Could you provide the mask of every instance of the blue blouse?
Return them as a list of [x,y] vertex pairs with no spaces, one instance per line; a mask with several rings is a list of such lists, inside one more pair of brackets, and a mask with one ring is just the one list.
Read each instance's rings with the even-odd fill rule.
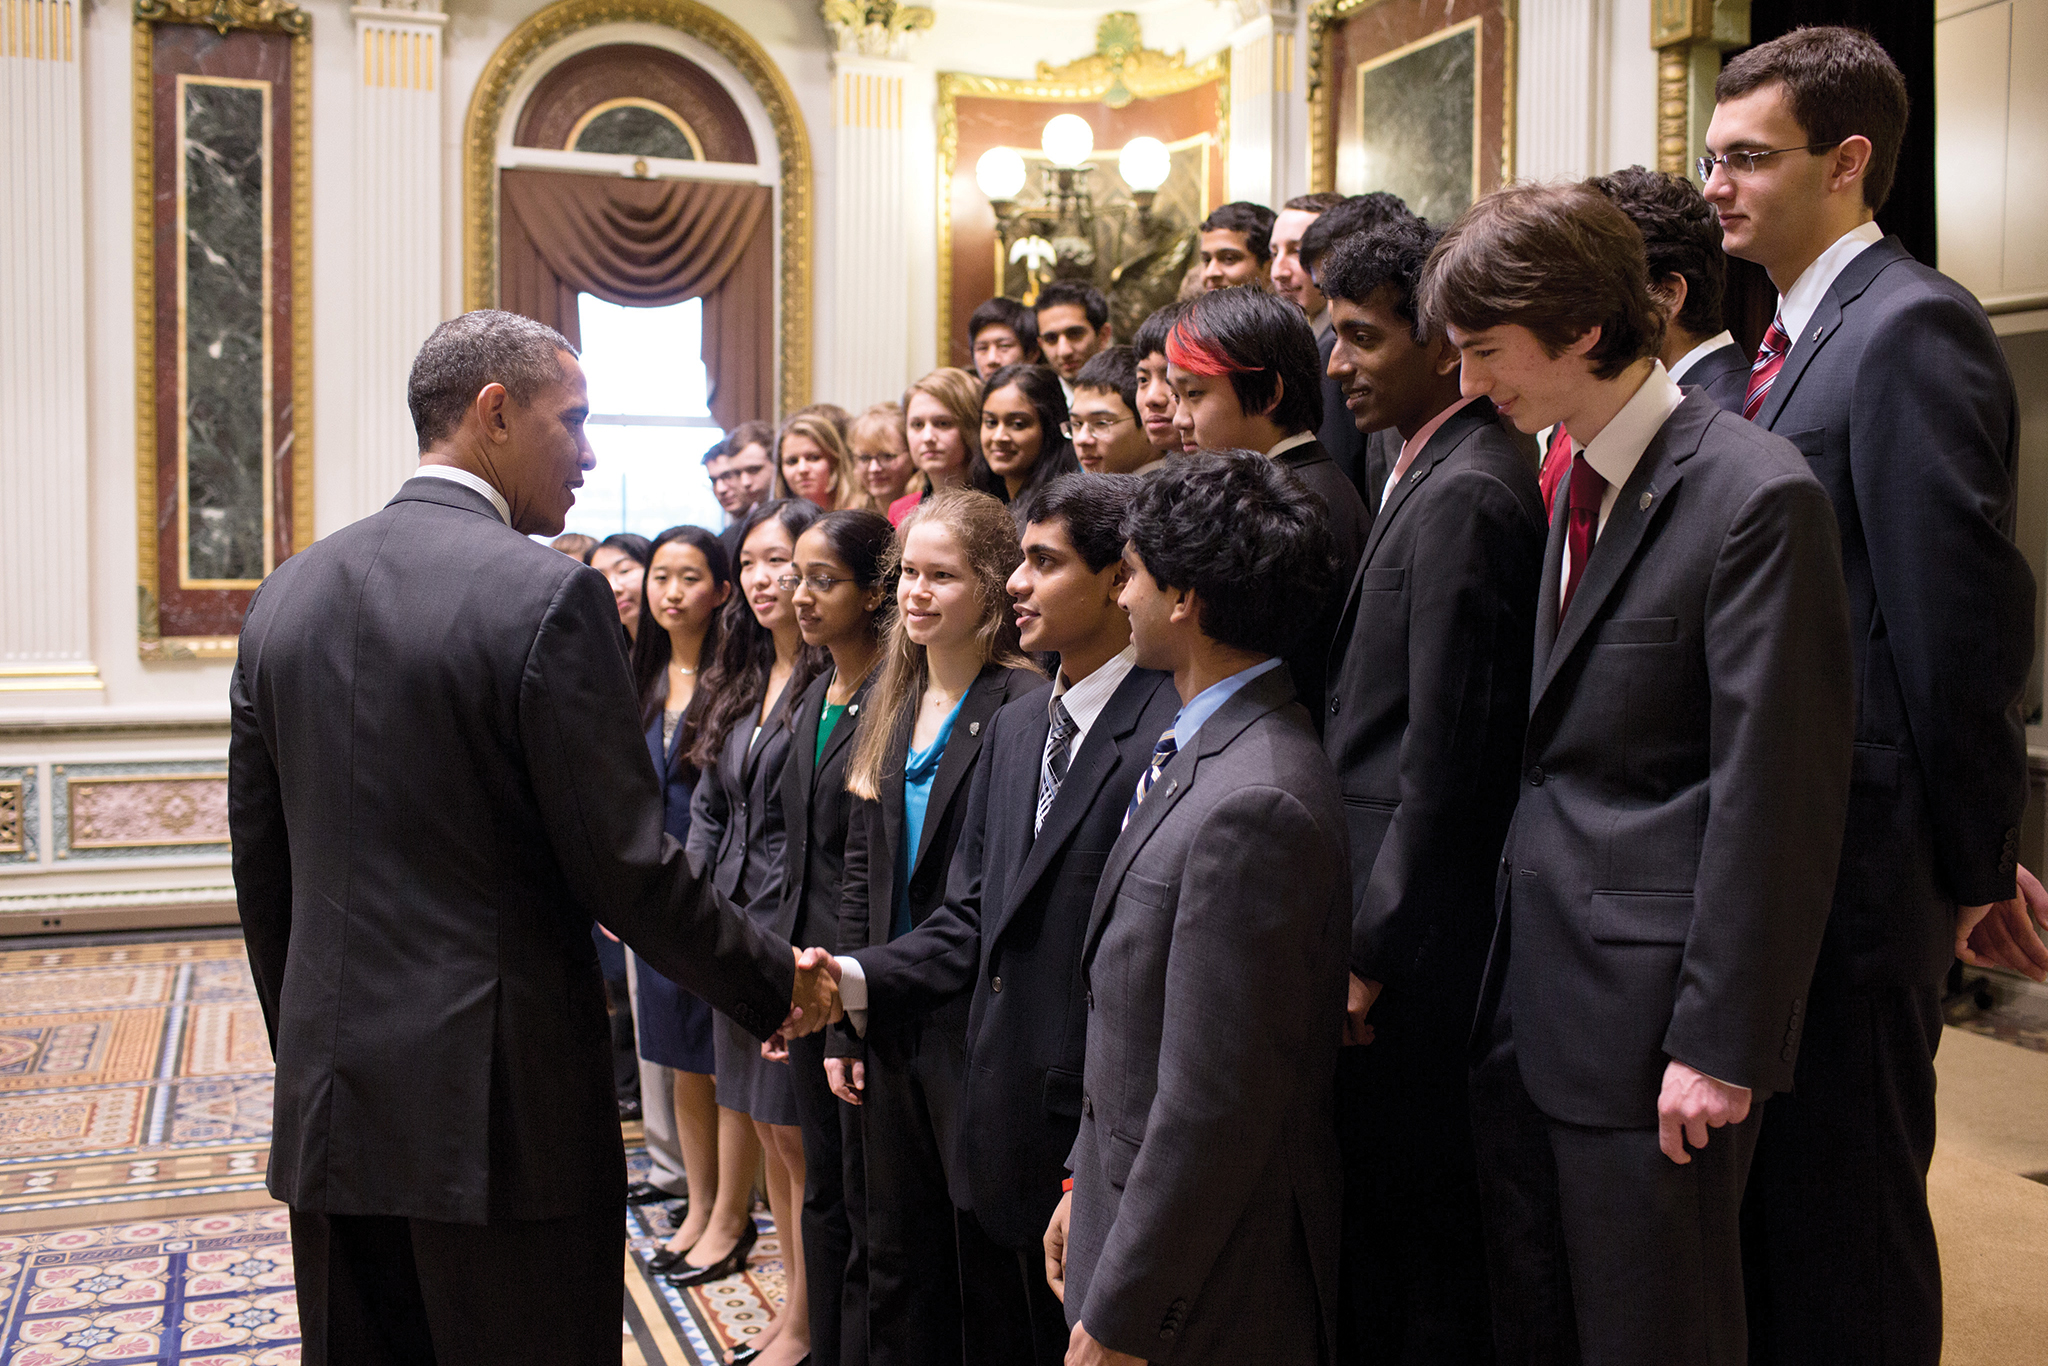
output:
[[920,845],[930,794],[957,716],[965,697],[964,693],[942,724],[932,743],[925,749],[910,749],[906,755],[904,840],[897,852],[895,885],[896,893],[892,919],[891,939],[910,931],[909,883],[913,859]]

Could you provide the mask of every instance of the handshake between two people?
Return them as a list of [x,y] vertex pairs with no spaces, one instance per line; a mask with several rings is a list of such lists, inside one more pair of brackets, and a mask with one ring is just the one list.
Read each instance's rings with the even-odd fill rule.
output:
[[820,947],[799,950],[792,945],[796,971],[792,991],[790,1012],[774,1034],[763,1045],[763,1055],[776,1060],[786,1058],[788,1041],[817,1032],[845,1018],[845,1011],[839,992],[840,968],[829,951]]

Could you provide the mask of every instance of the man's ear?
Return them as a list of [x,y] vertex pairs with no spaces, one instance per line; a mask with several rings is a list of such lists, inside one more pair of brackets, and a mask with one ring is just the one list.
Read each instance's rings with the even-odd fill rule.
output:
[[1859,184],[1868,170],[1873,151],[1869,138],[1862,135],[1852,135],[1841,142],[1834,151],[1828,171],[1828,186],[1831,191],[1840,192]]
[[1175,600],[1169,612],[1169,621],[1176,623],[1190,622],[1198,620],[1198,607],[1196,598],[1192,589],[1175,590]]
[[1566,347],[1564,352],[1583,359],[1599,344],[1603,333],[1602,325],[1595,325]]
[[1274,377],[1275,387],[1272,398],[1255,413],[1248,416],[1270,417],[1280,405],[1286,393],[1286,383],[1284,377],[1276,372]]
[[1457,374],[1462,362],[1461,351],[1450,340],[1447,333],[1440,333],[1427,342],[1427,348],[1432,351],[1431,366],[1433,373],[1441,377],[1447,377]]
[[483,386],[472,405],[487,440],[500,444],[510,439],[508,420],[509,394],[503,385],[495,382]]
[[1651,294],[1665,313],[1667,324],[1675,323],[1682,312],[1689,294],[1689,284],[1684,274],[1673,272],[1651,283]]

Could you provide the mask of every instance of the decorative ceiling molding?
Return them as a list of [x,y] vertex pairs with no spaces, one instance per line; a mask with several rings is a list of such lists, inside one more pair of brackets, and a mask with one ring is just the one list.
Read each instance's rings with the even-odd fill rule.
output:
[[289,0],[135,0],[134,17],[138,20],[156,23],[178,23],[210,26],[223,36],[235,28],[280,31],[295,37],[306,37],[310,30],[310,16]]
[[931,29],[935,19],[933,10],[925,6],[897,4],[895,0],[822,0],[821,11],[825,23],[833,34],[838,52],[877,58],[901,59],[906,55],[910,33]]

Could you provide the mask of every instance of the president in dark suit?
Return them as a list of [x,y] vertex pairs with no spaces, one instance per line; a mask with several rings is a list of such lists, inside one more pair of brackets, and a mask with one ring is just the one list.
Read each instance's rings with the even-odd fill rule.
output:
[[277,1064],[270,1191],[290,1207],[306,1358],[314,1362],[618,1362],[625,1170],[611,1089],[603,989],[588,927],[595,916],[660,971],[766,1038],[799,1000],[808,1024],[823,1024],[822,969],[793,975],[794,950],[751,929],[696,876],[664,827],[661,794],[645,752],[610,593],[602,577],[528,538],[557,533],[593,458],[583,432],[586,387],[573,351],[554,331],[510,314],[478,311],[441,325],[420,351],[408,390],[424,464],[386,508],[285,561],[251,603],[231,684],[230,813],[239,910]]
[[[1322,372],[1312,331],[1298,308],[1263,290],[1240,287],[1203,294],[1189,304],[1166,337],[1167,372],[1180,400],[1175,420],[1189,448],[1208,450],[1248,449],[1262,452],[1300,479],[1322,505],[1338,560],[1338,591],[1321,603],[1318,618],[1291,643],[1286,660],[1300,697],[1313,701],[1322,697],[1328,644],[1334,634],[1341,589],[1356,569],[1372,519],[1356,488],[1314,435],[1323,417]],[[1320,707],[1314,708],[1311,721],[1320,729]]]
[[1069,1163],[1074,1181],[1046,1233],[1048,1273],[1062,1291],[1071,1328],[1067,1366],[1145,1361],[1325,1363],[1334,1338],[1340,1175],[1332,1092],[1349,925],[1349,870],[1338,787],[1279,656],[1330,589],[1329,534],[1310,494],[1253,451],[1176,458],[1139,482],[1126,523],[1128,581],[1122,593],[1140,666],[1172,673],[1181,706],[1171,729],[1159,736],[1099,885],[1081,959],[1087,1033],[1080,1125]]
[[1435,236],[1424,224],[1396,224],[1338,244],[1320,266],[1336,328],[1331,371],[1357,424],[1395,436],[1397,459],[1331,647],[1324,743],[1343,790],[1353,870],[1349,1029],[1339,1064],[1339,1134],[1347,1161],[1339,1360],[1346,1363],[1491,1362],[1493,1349],[1464,1060],[1484,961],[1493,930],[1495,869],[1517,793],[1545,524],[1535,471],[1486,398],[1460,395],[1458,349],[1420,321],[1414,295]]
[[1738,1366],[1747,1360],[1737,1216],[1765,1096],[1788,1088],[1833,883],[1848,789],[1851,721],[1847,611],[1833,512],[1795,449],[1673,384],[1655,353],[1663,321],[1650,296],[1640,234],[1612,203],[1587,186],[1522,186],[1482,199],[1447,232],[1424,275],[1423,308],[1461,347],[1464,391],[1490,397],[1525,430],[1564,422],[1577,448],[1545,551],[1521,795],[1502,855],[1498,923],[1477,1019],[1473,1104],[1492,1273],[1497,1345],[1503,1359]]
[[[1722,73],[1709,138],[1708,198],[1721,212],[1728,252],[1763,264],[1782,294],[1747,394],[1751,419],[1794,444],[1831,498],[1841,535],[1854,655],[1854,774],[1834,907],[1813,984],[1796,1084],[1767,1108],[1745,1222],[1755,1360],[1780,1366],[1881,1361],[1934,1366],[1941,1349],[1941,1269],[1924,1185],[1935,1142],[1935,1072],[1943,976],[1959,950],[2041,978],[2048,959],[2015,893],[2019,834],[2027,787],[2022,700],[2034,648],[2034,581],[2013,538],[2018,434],[2014,385],[1985,313],[1966,289],[1914,259],[1876,226],[1907,124],[1906,86],[1888,56],[1866,33],[1816,27],[1749,50]],[[1748,163],[1750,150],[1811,145]]]
[[1086,1014],[1078,984],[1082,943],[1097,885],[1137,781],[1180,703],[1167,674],[1135,667],[1128,621],[1116,599],[1123,580],[1121,522],[1132,480],[1075,473],[1034,494],[1025,512],[1024,561],[1009,580],[1024,649],[1061,660],[1054,687],[1029,693],[997,711],[981,749],[946,901],[909,934],[842,959],[846,997],[878,1027],[969,997],[966,1075],[950,1189],[959,1214],[961,1281],[983,1293],[965,1314],[967,1361],[1059,1366],[1069,1338],[1061,1307],[1044,1280],[1042,1245],[1080,1119]]

